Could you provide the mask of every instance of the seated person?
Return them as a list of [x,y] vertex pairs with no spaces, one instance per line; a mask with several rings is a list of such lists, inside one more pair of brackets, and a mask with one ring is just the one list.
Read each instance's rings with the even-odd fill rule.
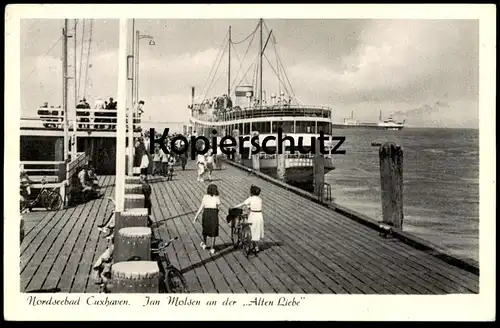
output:
[[95,174],[95,170],[91,167],[89,167],[88,171],[88,175],[89,183],[96,189],[100,189],[100,187],[98,181],[97,175]]
[[106,234],[106,238],[107,238],[112,235],[114,227],[115,227],[115,212],[113,211],[108,220],[106,223],[98,226],[98,230]]
[[100,198],[102,195],[97,191],[95,187],[90,181],[88,173],[88,167],[84,166],[78,174],[78,177],[82,190],[85,200],[88,200]]
[[[24,169],[22,169],[20,173],[20,200],[22,203],[26,202],[31,194],[31,190],[30,185],[32,182]],[[31,208],[27,208],[27,211],[31,211]]]
[[147,180],[145,169],[142,169],[141,172],[140,178],[140,182],[142,186],[143,195],[145,196],[145,206],[148,210],[148,226],[151,226],[153,222],[152,221],[150,217],[152,212],[152,206],[151,197],[152,189]]
[[106,285],[110,281],[111,277],[111,270],[112,262],[114,251],[113,236],[109,236],[111,237],[106,238],[108,247],[99,257],[92,267],[93,275],[96,284],[102,285]]

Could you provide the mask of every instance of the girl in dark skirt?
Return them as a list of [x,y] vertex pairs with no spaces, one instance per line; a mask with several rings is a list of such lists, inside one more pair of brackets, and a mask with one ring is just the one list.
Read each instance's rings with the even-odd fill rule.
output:
[[210,250],[211,255],[215,253],[215,241],[219,234],[219,221],[218,217],[219,207],[221,203],[220,201],[218,187],[214,184],[210,184],[207,189],[207,194],[203,196],[201,204],[196,214],[193,222],[195,223],[203,210],[202,221],[202,232],[203,240],[199,246],[203,249],[207,249],[207,237],[212,237],[212,246]]

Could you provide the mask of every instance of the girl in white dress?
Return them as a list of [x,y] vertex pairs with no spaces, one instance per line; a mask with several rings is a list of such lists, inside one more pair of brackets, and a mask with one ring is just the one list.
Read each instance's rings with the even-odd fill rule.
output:
[[248,222],[251,223],[250,228],[252,236],[252,241],[254,245],[256,253],[259,251],[259,244],[261,239],[264,238],[264,224],[262,212],[262,200],[259,195],[261,191],[259,187],[252,185],[250,189],[250,197],[246,199],[243,203],[236,205],[235,208],[237,208],[247,205],[250,211],[248,218]]
[[206,171],[208,178],[209,181],[213,180],[212,179],[212,172],[214,168],[214,155],[211,149],[210,149],[207,154],[206,159]]
[[205,156],[201,154],[198,154],[197,156],[197,160],[198,176],[197,181],[204,181],[203,177],[205,173],[205,166],[206,162],[205,160]]

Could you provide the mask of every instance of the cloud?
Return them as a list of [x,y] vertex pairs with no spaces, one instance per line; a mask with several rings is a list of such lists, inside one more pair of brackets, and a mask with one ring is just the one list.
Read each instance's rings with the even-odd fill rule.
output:
[[477,39],[475,45],[465,42],[475,35],[461,33],[460,24],[456,22],[418,20],[402,21],[373,21],[364,31],[355,50],[342,58],[341,68],[330,68],[322,63],[302,62],[290,68],[290,75],[300,82],[310,80],[308,88],[323,94],[330,94],[345,103],[364,101],[384,101],[392,99],[396,101],[422,101],[438,94],[442,95],[447,93],[451,96],[468,96],[477,97],[477,68],[478,64],[477,51]]

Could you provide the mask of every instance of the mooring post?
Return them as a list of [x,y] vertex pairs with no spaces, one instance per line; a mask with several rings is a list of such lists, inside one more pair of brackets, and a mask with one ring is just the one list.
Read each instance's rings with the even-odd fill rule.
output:
[[144,208],[145,202],[145,196],[142,194],[125,194],[124,201],[124,209],[140,208]]
[[314,190],[314,194],[319,197],[321,195],[324,181],[325,169],[324,171],[325,164],[324,157],[320,150],[320,143],[319,139],[315,141],[315,149],[313,161],[313,178]]
[[140,177],[138,176],[126,176],[125,179],[125,183],[128,184],[140,184],[141,182]]
[[129,261],[125,262],[114,263],[111,268],[112,282],[113,287],[111,289],[111,293],[159,293],[160,275],[160,269],[156,261]]
[[277,176],[280,181],[285,182],[286,182],[286,154],[279,154],[277,151],[276,155],[277,161]]
[[381,196],[382,206],[383,222],[399,229],[402,229],[403,223],[403,152],[402,147],[394,143],[386,142],[388,143],[381,144],[379,150],[381,184]]
[[114,262],[117,263],[130,260],[131,258],[136,257],[143,261],[149,261],[151,258],[151,246],[152,232],[151,228],[145,227],[128,227],[119,229],[117,237],[115,241]]
[[126,183],[125,188],[125,194],[143,194],[142,190],[142,186],[143,185],[139,184]]
[[[253,146],[252,147],[252,153],[251,151],[252,166],[253,170],[258,171],[260,171],[260,153],[252,154],[253,151],[256,151],[257,148]],[[252,134],[252,138],[257,137],[259,136],[259,132],[255,131],[253,131]]]

